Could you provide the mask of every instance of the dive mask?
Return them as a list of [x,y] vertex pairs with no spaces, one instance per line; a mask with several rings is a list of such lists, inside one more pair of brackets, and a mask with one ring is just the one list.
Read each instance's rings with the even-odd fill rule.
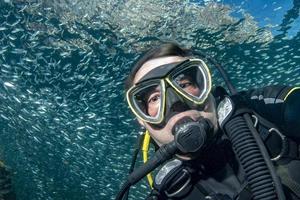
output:
[[143,121],[153,124],[160,124],[164,119],[166,111],[166,104],[169,93],[167,91],[169,87],[176,93],[176,95],[192,104],[199,105],[203,104],[209,95],[211,88],[211,76],[208,68],[202,59],[188,59],[181,62],[179,62],[163,65],[153,69],[139,80],[140,81],[130,88],[127,93],[127,100],[130,108],[137,117]]

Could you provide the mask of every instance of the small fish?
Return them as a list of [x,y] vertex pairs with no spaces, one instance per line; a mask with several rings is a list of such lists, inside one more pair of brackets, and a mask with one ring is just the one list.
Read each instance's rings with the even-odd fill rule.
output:
[[273,10],[273,11],[277,11],[283,8],[280,6],[274,9]]
[[26,50],[22,49],[21,49],[15,48],[17,49],[14,49],[13,48],[12,53],[17,54],[25,54],[28,52]]
[[4,82],[4,86],[9,87],[14,89],[15,88],[16,88],[12,83],[8,82]]
[[[40,143],[41,142],[40,139],[36,138],[38,137],[33,136],[33,138],[36,142]],[[40,130],[36,130],[39,131],[40,133]]]
[[[44,18],[40,18],[35,20],[38,22],[42,22],[44,19]],[[41,15],[43,14],[39,13],[37,14]]]
[[15,44],[10,41],[10,43],[9,41],[10,46],[15,48]]
[[33,94],[33,92],[28,89],[25,90],[30,94]]
[[36,62],[36,59],[31,59],[27,57],[24,59],[26,62],[32,62],[30,63]]
[[14,96],[13,98],[19,103],[21,103],[21,102],[18,98]]
[[23,32],[25,30],[21,28],[16,28],[11,32],[14,33]]
[[62,52],[61,54],[60,52],[60,56],[65,57],[69,57],[70,56],[70,52]]
[[[40,59],[44,59],[42,60],[47,61],[45,60],[46,59],[42,57],[43,53],[39,52],[38,52],[34,54],[36,55],[35,56],[39,58]],[[46,62],[46,63],[47,63],[48,62]]]
[[17,12],[23,12],[28,6],[29,5],[26,5]]
[[2,64],[2,66],[8,69],[11,69],[11,66],[6,64]]
[[3,31],[8,29],[5,27],[0,27],[0,31]]
[[2,114],[0,114],[1,117],[6,120],[9,120],[9,118]]
[[41,34],[40,33],[40,31],[36,31],[35,33],[31,34],[30,39],[31,40],[35,40],[37,35]]
[[17,25],[21,20],[22,19],[18,19],[17,21],[11,24],[7,24],[12,27]]
[[33,49],[34,48],[37,46],[38,46],[39,43],[35,41],[33,41],[29,44],[29,48]]
[[26,122],[30,120],[25,119],[22,115],[18,115],[18,117],[22,120]]
[[53,10],[52,9],[51,7],[45,7],[44,10],[49,11]]

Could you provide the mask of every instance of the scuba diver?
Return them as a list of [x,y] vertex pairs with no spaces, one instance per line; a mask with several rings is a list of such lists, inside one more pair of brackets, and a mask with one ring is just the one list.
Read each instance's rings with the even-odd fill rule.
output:
[[146,170],[137,172],[139,178],[128,178],[127,183],[117,197],[119,200],[127,192],[130,184],[134,184],[160,164],[163,164],[154,178],[151,192],[147,198],[148,200],[175,199],[193,200],[210,199],[235,200],[266,199],[300,199],[300,147],[300,87],[278,86],[269,86],[259,89],[236,92],[229,83],[230,95],[222,86],[212,87],[212,78],[206,62],[213,59],[189,49],[185,49],[174,43],[165,43],[148,51],[139,58],[126,81],[126,95],[128,104],[140,124],[150,136],[159,153],[155,158],[167,157],[151,163],[154,164]]

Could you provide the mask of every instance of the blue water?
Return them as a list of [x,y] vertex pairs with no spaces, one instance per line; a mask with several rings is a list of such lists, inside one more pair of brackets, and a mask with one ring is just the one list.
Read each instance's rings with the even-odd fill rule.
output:
[[[31,200],[43,199],[72,200],[113,199],[127,174],[136,137],[140,130],[133,116],[128,109],[124,98],[123,83],[135,59],[141,50],[164,41],[176,41],[184,46],[202,50],[222,63],[239,90],[273,84],[300,85],[300,20],[299,16],[300,2],[295,0],[277,1],[241,1],[192,1],[183,3],[179,1],[129,0],[110,1],[90,0],[64,1],[34,0],[30,1],[10,0],[0,0],[0,160],[4,161],[12,173],[14,186],[18,199]],[[147,183],[143,181],[131,190],[131,199],[143,199],[148,192]],[[214,84],[224,84],[214,71]]]

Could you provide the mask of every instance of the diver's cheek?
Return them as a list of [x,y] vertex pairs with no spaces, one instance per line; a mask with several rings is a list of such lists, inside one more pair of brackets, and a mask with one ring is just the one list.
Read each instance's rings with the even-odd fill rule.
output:
[[214,128],[215,133],[218,129],[218,125],[217,116],[215,112],[200,112],[200,115],[205,118],[210,120],[214,127]]
[[204,118],[212,120],[213,116],[213,114],[208,112],[200,112],[200,116],[202,116]]

